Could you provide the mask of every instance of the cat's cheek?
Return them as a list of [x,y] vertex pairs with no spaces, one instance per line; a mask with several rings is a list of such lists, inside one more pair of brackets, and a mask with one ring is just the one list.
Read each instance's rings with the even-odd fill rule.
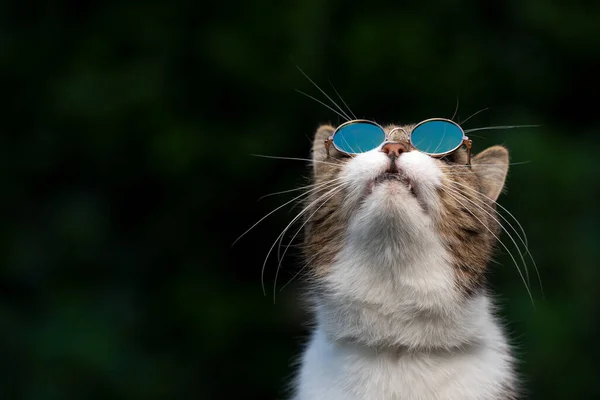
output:
[[389,165],[389,159],[381,152],[375,150],[369,152],[363,153],[356,156],[344,165],[344,168],[340,171],[338,183],[344,185],[346,197],[345,201],[349,208],[357,208],[366,197],[372,193],[375,185],[375,178],[386,170]]
[[417,151],[412,151],[402,155],[398,160],[399,168],[403,170],[411,180],[423,186],[428,186],[437,187],[441,186],[441,179],[443,174],[438,161],[424,154]]
[[442,186],[442,182],[443,172],[439,165],[439,161],[417,151],[412,151],[402,155],[399,159],[399,168],[403,170],[413,184],[413,188],[423,209],[433,216],[439,215],[441,206],[438,192]]
[[389,158],[376,149],[356,156],[345,165],[340,175],[343,181],[351,185],[355,185],[368,184],[369,181],[374,179],[388,168],[390,163]]

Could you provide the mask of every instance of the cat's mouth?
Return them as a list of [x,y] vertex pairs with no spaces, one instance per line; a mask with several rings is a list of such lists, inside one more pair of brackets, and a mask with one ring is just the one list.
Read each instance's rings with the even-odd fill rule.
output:
[[385,172],[377,176],[373,181],[373,185],[380,184],[386,182],[398,182],[406,186],[409,191],[413,196],[417,196],[413,183],[405,174],[401,172]]

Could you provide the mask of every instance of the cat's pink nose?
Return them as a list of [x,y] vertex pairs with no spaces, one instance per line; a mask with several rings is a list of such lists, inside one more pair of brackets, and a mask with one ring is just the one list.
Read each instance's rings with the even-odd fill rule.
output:
[[386,154],[391,158],[397,158],[401,155],[400,154],[407,151],[406,147],[402,143],[396,142],[385,142],[380,151]]

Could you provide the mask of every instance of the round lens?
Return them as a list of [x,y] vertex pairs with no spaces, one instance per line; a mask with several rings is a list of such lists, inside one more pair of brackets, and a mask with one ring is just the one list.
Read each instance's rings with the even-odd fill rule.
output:
[[452,122],[443,120],[431,120],[423,123],[417,126],[411,133],[411,143],[419,151],[432,155],[438,155],[447,153],[452,151],[459,147],[463,140],[463,131],[458,125]]
[[369,151],[374,149],[380,145],[385,141],[385,133],[381,127],[373,123],[365,122],[354,122],[340,127],[335,133],[333,137],[333,142],[337,149],[350,154],[355,154]]

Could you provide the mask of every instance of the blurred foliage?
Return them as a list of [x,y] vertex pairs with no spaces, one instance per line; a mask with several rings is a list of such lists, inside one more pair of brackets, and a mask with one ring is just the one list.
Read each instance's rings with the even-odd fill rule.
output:
[[366,3],[308,0],[301,2],[104,2],[100,3],[56,2],[34,5],[27,2],[0,3],[0,86],[5,94],[0,135],[2,198],[0,301],[0,392],[5,399],[173,399],[281,398],[306,334],[307,315],[301,310],[299,280],[279,291],[298,269],[296,253],[286,257],[279,278],[276,304],[272,302],[275,256],[266,265],[267,296],[262,295],[260,278],[263,261],[273,240],[295,214],[287,208],[272,215],[232,248],[232,241],[256,221],[294,194],[275,196],[256,202],[263,195],[300,186],[309,172],[305,163],[250,157],[251,153],[306,158],[312,134],[319,123],[340,122],[330,110],[294,92],[294,88],[324,98],[296,69],[295,62],[332,95],[331,81],[357,115],[382,122],[415,122],[432,116],[451,117],[458,97],[461,121],[485,106],[491,108],[466,122],[466,128],[510,124],[541,124],[541,128],[477,132],[475,152],[498,142],[509,146],[514,164],[501,202],[519,219],[529,236],[530,247],[540,269],[545,296],[531,273],[535,308],[507,253],[499,254],[490,279],[512,340],[517,347],[524,384],[532,399],[598,399],[600,303],[596,290],[600,278],[599,139],[600,1],[434,1],[409,3],[376,0]]

